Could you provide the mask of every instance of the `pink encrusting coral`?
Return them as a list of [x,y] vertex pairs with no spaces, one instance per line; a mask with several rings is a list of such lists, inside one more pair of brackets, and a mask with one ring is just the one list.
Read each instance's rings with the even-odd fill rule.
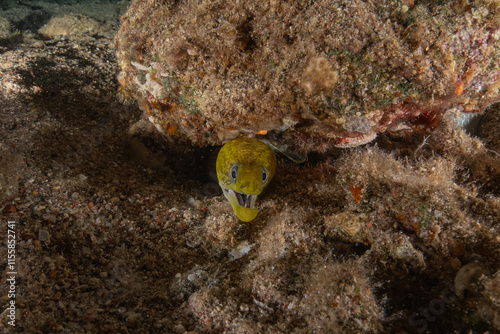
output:
[[222,144],[233,138],[266,130],[274,135],[275,140],[304,151],[323,151],[333,146],[350,147],[372,141],[379,132],[405,130],[427,132],[437,125],[442,114],[451,108],[464,112],[481,112],[491,103],[500,99],[500,35],[499,4],[494,1],[426,1],[415,4],[411,1],[364,1],[326,0],[300,3],[284,1],[255,1],[243,3],[223,0],[211,1],[142,1],[133,1],[116,38],[118,59],[121,67],[119,78],[124,95],[137,99],[142,109],[161,132],[201,146]]

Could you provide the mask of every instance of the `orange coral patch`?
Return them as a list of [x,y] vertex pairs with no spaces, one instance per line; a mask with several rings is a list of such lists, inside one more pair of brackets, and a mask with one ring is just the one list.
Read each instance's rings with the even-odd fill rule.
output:
[[364,186],[356,187],[352,184],[350,189],[354,199],[357,202],[355,203],[359,203],[361,200],[361,193],[364,188],[365,188]]
[[463,93],[464,88],[464,84],[463,82],[459,82],[457,85],[456,90],[456,95],[459,96]]
[[174,134],[177,130],[177,126],[174,125],[169,122],[164,125],[164,128],[169,135]]

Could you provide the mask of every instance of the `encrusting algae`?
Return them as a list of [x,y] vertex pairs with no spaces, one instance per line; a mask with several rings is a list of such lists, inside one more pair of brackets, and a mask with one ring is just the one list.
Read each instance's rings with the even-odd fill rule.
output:
[[500,42],[499,6],[497,1],[395,1],[327,0],[302,2],[288,1],[265,1],[237,2],[224,0],[208,1],[176,1],[134,0],[123,20],[116,38],[118,63],[121,68],[119,80],[125,94],[133,97],[147,116],[166,137],[201,147],[222,145],[233,139],[263,130],[273,135],[277,146],[286,146],[299,153],[324,152],[333,148],[349,148],[371,142],[381,133],[408,132],[428,133],[438,125],[444,113],[451,109],[466,113],[479,113],[500,98]]

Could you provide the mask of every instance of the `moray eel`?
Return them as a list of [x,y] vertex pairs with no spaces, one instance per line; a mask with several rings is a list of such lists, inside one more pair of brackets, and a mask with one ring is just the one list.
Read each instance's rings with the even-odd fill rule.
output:
[[255,206],[257,197],[269,183],[275,174],[277,162],[276,157],[272,149],[261,141],[254,138],[237,138],[224,145],[220,151],[217,157],[216,167],[218,180],[225,196],[229,201],[237,217],[244,222],[248,222],[252,220],[257,216],[258,210]]

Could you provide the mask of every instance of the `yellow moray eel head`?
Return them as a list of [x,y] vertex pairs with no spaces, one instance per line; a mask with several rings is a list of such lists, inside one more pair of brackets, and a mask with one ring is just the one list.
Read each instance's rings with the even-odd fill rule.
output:
[[216,167],[218,180],[225,196],[229,201],[237,217],[244,222],[248,222],[254,219],[257,215],[258,211],[255,207],[257,197],[269,183],[275,174],[277,162],[276,157],[272,149],[258,139],[250,138],[237,138],[224,145],[220,151],[217,158]]

